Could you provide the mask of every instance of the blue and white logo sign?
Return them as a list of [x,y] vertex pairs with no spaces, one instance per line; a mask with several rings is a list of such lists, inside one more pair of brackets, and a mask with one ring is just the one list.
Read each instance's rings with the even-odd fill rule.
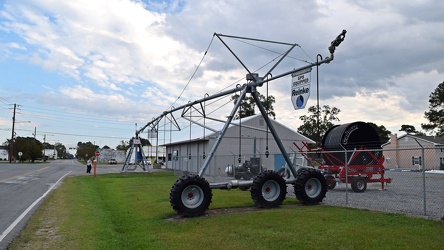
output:
[[291,95],[291,100],[295,109],[301,109],[305,108],[305,106],[309,98],[310,94],[311,72],[312,68],[309,68],[304,70],[298,71],[292,74]]

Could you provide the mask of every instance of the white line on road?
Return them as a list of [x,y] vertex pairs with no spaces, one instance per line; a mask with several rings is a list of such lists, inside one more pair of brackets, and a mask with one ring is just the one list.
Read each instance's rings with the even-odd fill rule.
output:
[[33,209],[35,205],[36,205],[44,198],[49,194],[51,190],[55,188],[58,183],[69,174],[73,171],[70,171],[64,175],[54,184],[39,198],[30,205],[14,222],[0,235],[0,242],[8,235],[23,218]]

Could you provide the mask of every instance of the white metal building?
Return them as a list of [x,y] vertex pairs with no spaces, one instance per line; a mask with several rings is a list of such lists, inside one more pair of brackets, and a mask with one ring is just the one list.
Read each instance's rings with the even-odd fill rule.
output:
[[9,153],[6,147],[4,146],[0,146],[0,161],[9,161]]
[[49,159],[57,159],[58,157],[57,158],[57,153],[56,149],[43,149],[42,151],[43,155]]
[[[239,126],[239,120],[233,121],[221,142],[209,166],[204,174],[212,176],[225,176],[225,168],[229,165],[236,166],[254,158],[260,158],[260,164],[265,168],[269,170],[277,170],[285,165],[285,161],[271,133],[268,130],[268,141],[267,138],[267,125],[264,119],[261,115],[256,115],[241,119],[241,125]],[[217,137],[220,132],[215,132],[201,137],[183,141],[172,142],[165,145],[167,154],[166,161],[166,168],[197,173],[205,159],[215,142]],[[274,120],[270,120],[279,136],[288,154],[295,154],[296,148],[293,144],[294,141],[301,147],[302,141],[309,143],[315,142],[282,124]],[[269,156],[266,156],[267,140]]]

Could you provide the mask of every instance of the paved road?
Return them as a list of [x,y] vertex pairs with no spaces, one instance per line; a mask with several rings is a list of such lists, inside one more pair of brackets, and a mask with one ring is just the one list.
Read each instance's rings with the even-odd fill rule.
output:
[[[28,220],[37,209],[43,199],[50,189],[54,187],[56,183],[69,175],[86,175],[86,167],[75,160],[55,160],[49,163],[39,164],[0,164],[0,249],[5,249],[14,237],[18,236]],[[97,174],[113,172],[117,174],[122,166],[115,165],[113,166],[98,166],[97,170]],[[15,223],[16,225],[11,231],[11,228]],[[30,213],[26,213],[28,209]]]

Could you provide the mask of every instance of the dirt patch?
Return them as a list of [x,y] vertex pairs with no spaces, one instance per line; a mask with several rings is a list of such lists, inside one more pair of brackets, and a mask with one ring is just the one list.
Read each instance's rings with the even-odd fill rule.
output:
[[[227,208],[213,209],[209,209],[201,216],[199,217],[206,217],[222,215],[227,214],[233,214],[250,212],[261,211],[265,210],[264,208],[252,207],[238,207],[236,208]],[[177,214],[170,217],[166,218],[167,221],[185,221],[192,218],[179,215],[178,216]],[[303,206],[298,204],[297,204],[294,204],[290,205],[281,205],[280,208],[285,207],[292,207]],[[280,209],[278,208],[272,208],[275,209]]]

